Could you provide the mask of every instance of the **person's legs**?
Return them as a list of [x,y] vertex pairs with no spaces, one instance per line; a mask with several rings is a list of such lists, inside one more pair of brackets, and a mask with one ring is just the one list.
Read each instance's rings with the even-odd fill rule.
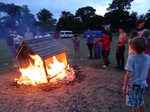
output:
[[144,112],[144,99],[146,87],[141,85],[137,85],[135,84],[132,86],[128,86],[127,89],[127,96],[128,96],[126,100],[127,102],[126,103],[127,105],[132,107],[132,112]]
[[138,112],[144,112],[144,106],[138,106]]
[[135,107],[133,107],[131,108],[132,112],[138,112],[138,109]]
[[116,68],[119,68],[120,66],[120,58],[119,51],[119,47],[117,47],[116,54],[117,66]]
[[93,43],[87,43],[90,54],[90,58],[93,58],[93,50],[92,52],[93,47]]
[[104,65],[108,66],[108,62],[109,64],[108,59],[109,51],[103,51],[104,55],[103,53]]
[[120,55],[121,67],[122,68],[124,68],[124,56],[125,46],[121,46],[120,49],[120,53],[119,51]]
[[10,48],[10,55],[11,61],[13,61],[14,63],[15,59],[16,51],[15,46],[9,46]]
[[146,80],[147,81],[148,89],[150,89],[150,72],[149,70],[148,76]]

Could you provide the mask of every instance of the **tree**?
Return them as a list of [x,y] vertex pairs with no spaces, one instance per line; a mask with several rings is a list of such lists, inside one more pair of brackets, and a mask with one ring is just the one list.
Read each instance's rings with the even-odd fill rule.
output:
[[131,13],[130,13],[127,23],[128,28],[131,28],[132,29],[136,27],[136,23],[137,17],[138,17],[137,12],[133,12]]
[[33,14],[30,13],[30,10],[29,10],[27,5],[23,5],[21,8],[20,13],[21,11],[21,18],[18,26],[21,30],[22,32],[24,30],[25,33],[27,27],[28,28],[29,28],[33,30],[34,28],[35,30],[36,24],[36,20]]
[[127,25],[129,17],[129,12],[127,11],[119,10],[115,10],[110,12],[109,12],[104,15],[105,20],[105,24],[106,23],[110,24],[111,28],[116,30],[116,28],[117,30],[120,25],[128,26]]
[[11,4],[0,3],[0,13],[3,13],[3,16],[0,18],[1,22],[1,26],[2,24],[4,30],[4,28],[8,28],[17,29],[19,32],[23,33],[25,32],[25,28],[28,27],[33,28],[36,26],[34,26],[36,22],[35,17],[34,19],[34,15],[31,14],[29,8],[28,10],[28,6],[24,5],[22,7],[20,6],[14,5],[13,3]]
[[105,22],[110,24],[112,28],[116,28],[115,29],[119,27],[119,25],[123,25],[129,28],[133,27],[131,28],[135,27],[135,20],[136,16],[135,13],[134,13],[130,15],[131,14],[127,11],[131,8],[131,2],[134,0],[113,0],[111,4],[110,3],[108,9],[107,7],[108,13],[105,13]]
[[72,14],[71,13],[66,11],[62,11],[61,17],[60,17],[58,22],[56,26],[56,27],[58,31],[63,30],[67,30],[78,31],[76,30],[81,29],[81,23],[78,17],[76,17]]
[[40,27],[44,30],[46,31],[47,29],[47,31],[51,30],[54,31],[55,29],[56,19],[53,18],[53,14],[48,10],[46,9],[42,9],[38,14],[37,12],[37,17],[39,21],[40,22],[38,22]]
[[126,10],[130,9],[131,5],[131,2],[135,0],[113,0],[111,4],[108,5],[110,6],[106,9],[109,11],[116,10]]
[[90,23],[91,19],[92,18],[96,15],[95,12],[96,11],[93,7],[87,6],[88,7],[79,8],[76,12],[75,16],[79,18],[82,24],[84,30],[86,30],[90,28],[91,26],[91,21]]
[[3,21],[2,25],[3,24],[6,26],[4,27],[12,28],[16,28],[16,26],[20,20],[21,13],[20,12],[21,7],[19,6],[17,6],[13,4],[8,4],[0,3],[0,12],[3,13],[3,17],[2,15],[1,20]]
[[150,9],[149,9],[145,16],[146,20],[145,22],[145,26],[146,28],[150,28]]

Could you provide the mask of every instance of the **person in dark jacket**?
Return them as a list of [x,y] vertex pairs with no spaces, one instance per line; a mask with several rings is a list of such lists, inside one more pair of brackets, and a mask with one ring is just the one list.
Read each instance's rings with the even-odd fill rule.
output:
[[6,39],[7,39],[7,45],[9,46],[10,50],[10,57],[11,61],[13,61],[14,63],[15,59],[16,51],[13,39],[15,38],[15,35],[14,35],[12,30],[10,29],[9,28],[9,32]]

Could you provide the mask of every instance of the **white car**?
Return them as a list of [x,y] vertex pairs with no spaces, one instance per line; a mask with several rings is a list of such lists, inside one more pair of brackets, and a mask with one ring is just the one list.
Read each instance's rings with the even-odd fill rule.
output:
[[72,31],[68,31],[66,30],[64,31],[60,31],[60,38],[72,38],[73,36]]

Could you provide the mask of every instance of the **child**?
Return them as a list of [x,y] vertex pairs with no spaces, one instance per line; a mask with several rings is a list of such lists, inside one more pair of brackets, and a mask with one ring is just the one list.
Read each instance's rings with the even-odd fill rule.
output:
[[74,48],[74,57],[76,60],[77,55],[79,60],[80,58],[80,42],[78,37],[76,36],[78,35],[74,35],[74,37],[72,39],[73,44]]
[[[128,45],[130,42],[132,38],[133,40],[133,38],[138,36],[138,31],[137,30],[133,30],[130,35],[131,35],[131,39],[128,40]],[[135,54],[132,52],[130,45],[129,47],[128,52],[128,57],[129,57]]]
[[110,28],[110,26],[108,25],[103,28],[107,31],[108,36],[109,35],[111,43],[112,41],[112,34]]
[[148,72],[150,68],[150,59],[149,55],[145,54],[144,53],[144,52],[146,48],[146,40],[144,38],[138,37],[136,37],[132,39],[129,44],[131,48],[135,55],[132,56],[128,58],[125,69],[127,70],[124,80],[124,84],[122,88],[123,93],[124,92],[126,91],[126,105],[131,106],[132,108],[132,112],[134,112],[137,110],[136,106],[137,108],[138,106],[138,112],[143,112],[144,98],[146,88],[147,84],[146,85],[146,80],[148,73]]
[[120,34],[118,39],[115,43],[117,46],[116,55],[117,65],[116,69],[117,67],[118,71],[120,71],[124,70],[124,57],[125,45],[127,42],[127,35],[124,30],[126,29],[122,26],[119,27],[119,32]]
[[105,30],[102,32],[103,36],[100,40],[99,40],[93,43],[102,44],[102,55],[104,62],[103,68],[104,66],[104,68],[108,67],[109,62],[110,63],[108,59],[110,51],[110,39],[109,35],[108,35],[106,30]]

